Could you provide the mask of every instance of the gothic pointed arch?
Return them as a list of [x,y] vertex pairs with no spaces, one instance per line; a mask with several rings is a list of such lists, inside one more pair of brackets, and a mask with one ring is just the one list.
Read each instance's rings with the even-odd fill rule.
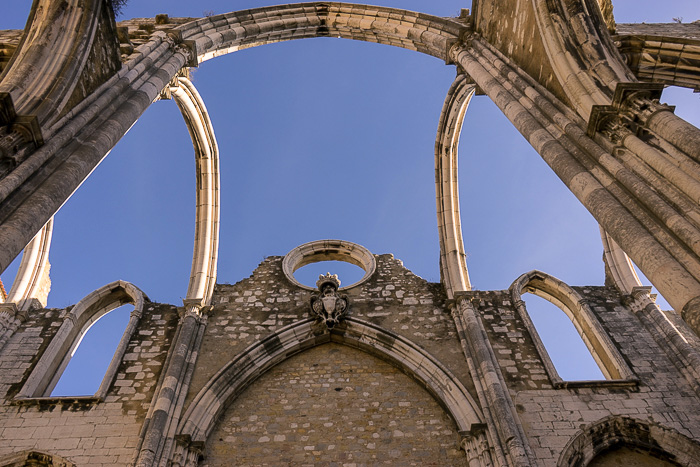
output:
[[454,293],[471,290],[471,286],[466,261],[466,255],[461,227],[459,204],[458,171],[458,151],[459,139],[469,103],[475,92],[475,86],[465,74],[459,74],[449,89],[441,114],[435,146],[436,201],[440,247],[440,263],[441,279],[449,298],[454,298]]
[[129,321],[100,385],[93,397],[104,398],[113,380],[126,349],[129,340],[137,326],[148,298],[143,292],[131,283],[119,280],[106,285],[94,291],[82,299],[70,310],[17,396],[19,399],[25,398],[48,397],[71,358],[73,352],[80,343],[82,337],[92,324],[107,313],[122,305],[129,303],[134,305]]
[[210,304],[216,278],[219,236],[220,198],[219,151],[212,123],[203,100],[190,80],[184,76],[176,76],[168,87],[169,92],[180,109],[185,121],[194,146],[197,185],[195,234],[192,264],[189,283],[185,300],[186,306],[202,307]]
[[[258,8],[198,19],[179,26],[167,32],[157,31],[149,42],[139,47],[139,52],[108,80],[51,127],[53,144],[40,147],[7,177],[0,180],[0,237],[5,247],[0,252],[0,270],[4,270],[41,227],[69,197],[184,66],[195,66],[200,62],[245,48],[288,40],[328,36],[386,44],[424,53],[446,61],[450,47],[467,27],[466,23],[454,18],[443,18],[397,9],[365,5],[317,2]],[[32,176],[50,160],[55,162],[51,169]],[[14,193],[13,203],[7,202]],[[22,186],[22,195],[16,192]]]
[[183,416],[177,430],[177,436],[188,443],[204,443],[211,432],[224,409],[239,395],[241,391],[269,369],[291,356],[316,346],[329,342],[339,343],[362,350],[388,361],[420,382],[447,411],[461,431],[468,432],[483,423],[483,416],[479,407],[456,377],[426,352],[404,338],[370,323],[353,318],[347,318],[342,326],[321,330],[315,324],[315,319],[307,319],[285,327],[259,342],[252,345],[221,369],[199,392]]
[[570,319],[606,378],[606,379],[626,384],[633,381],[633,374],[617,349],[589,306],[580,294],[564,282],[550,275],[537,270],[533,270],[522,275],[513,282],[509,289],[514,305],[520,314],[533,340],[551,380],[555,386],[560,385],[564,382],[556,370],[530,318],[521,295],[529,292],[551,302],[563,311]]
[[671,428],[665,427],[653,422],[646,422],[625,416],[612,415],[587,426],[578,431],[566,445],[560,455],[557,463],[558,467],[573,466],[586,466],[598,456],[608,451],[624,447],[628,447],[644,453],[649,457],[650,466],[655,461],[666,461],[666,465],[694,466],[700,464],[700,444]]

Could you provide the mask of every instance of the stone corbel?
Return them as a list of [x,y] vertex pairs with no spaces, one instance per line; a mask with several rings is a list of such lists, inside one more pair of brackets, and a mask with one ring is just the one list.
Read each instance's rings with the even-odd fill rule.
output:
[[170,81],[167,86],[165,86],[158,96],[157,100],[172,100],[172,95],[173,89],[180,87],[180,83],[179,78],[183,78],[190,79],[190,74],[189,69],[187,66],[180,69]]
[[185,307],[185,313],[183,314],[183,318],[188,315],[193,315],[197,318],[200,318],[210,307],[203,306],[202,299],[196,298],[191,299],[183,299],[184,309]]
[[[38,148],[44,144],[44,140],[38,120],[36,116],[18,115],[13,102],[11,94],[7,92],[0,92],[0,127],[6,127],[6,134],[2,136],[2,143],[0,143],[0,157],[14,158],[20,149],[29,143],[33,143],[34,147]],[[15,160],[14,165],[20,163]]]
[[171,465],[174,467],[197,467],[203,455],[205,447],[204,442],[198,441],[192,441],[191,436],[188,434],[175,435],[176,446]]
[[656,83],[622,82],[617,85],[610,105],[594,105],[591,111],[587,131],[588,136],[592,137],[598,132],[604,133],[611,120],[616,120],[623,125],[632,133],[638,135],[646,128],[647,123],[652,116],[661,111],[673,111],[675,107],[659,103],[661,95],[664,88],[663,84]]

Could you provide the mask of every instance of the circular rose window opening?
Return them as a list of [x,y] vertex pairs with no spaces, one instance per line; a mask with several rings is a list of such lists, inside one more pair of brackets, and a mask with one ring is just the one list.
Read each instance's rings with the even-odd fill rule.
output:
[[356,286],[367,280],[376,269],[375,257],[366,248],[354,243],[341,240],[319,240],[304,244],[292,250],[283,259],[283,271],[288,280],[298,286],[308,290],[316,290],[316,283],[318,276],[328,273],[337,275],[341,282],[341,290]]

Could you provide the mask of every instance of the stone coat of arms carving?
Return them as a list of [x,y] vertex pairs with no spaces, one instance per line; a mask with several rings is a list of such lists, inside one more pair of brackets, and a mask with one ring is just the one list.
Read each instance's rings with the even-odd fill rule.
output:
[[340,282],[337,276],[328,273],[325,275],[320,275],[319,279],[316,283],[320,293],[312,296],[310,301],[312,314],[321,320],[329,330],[338,324],[346,315],[348,308],[348,300],[346,295],[342,295],[338,293]]

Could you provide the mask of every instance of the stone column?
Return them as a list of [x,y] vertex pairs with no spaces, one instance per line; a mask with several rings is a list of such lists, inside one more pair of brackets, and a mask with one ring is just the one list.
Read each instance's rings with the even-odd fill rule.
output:
[[[476,385],[480,402],[494,441],[494,451],[498,465],[523,466],[536,465],[536,461],[519,420],[497,360],[477,311],[466,292],[456,294],[454,306],[452,311],[468,363]],[[487,426],[483,426],[469,436],[463,444],[470,466],[491,465],[483,462],[491,462],[491,455],[485,442]],[[499,453],[505,457],[499,459]]]
[[[165,375],[156,391],[148,417],[144,423],[144,431],[138,457],[135,465],[141,467],[150,467],[157,464],[163,454],[168,455],[167,451],[172,448],[175,428],[172,422],[178,420],[180,414],[196,360],[206,322],[206,316],[201,312],[206,311],[197,300],[184,302],[186,310],[180,322],[179,328],[169,353],[170,357],[164,369]],[[184,466],[195,465],[190,462],[191,457],[189,453]]]

